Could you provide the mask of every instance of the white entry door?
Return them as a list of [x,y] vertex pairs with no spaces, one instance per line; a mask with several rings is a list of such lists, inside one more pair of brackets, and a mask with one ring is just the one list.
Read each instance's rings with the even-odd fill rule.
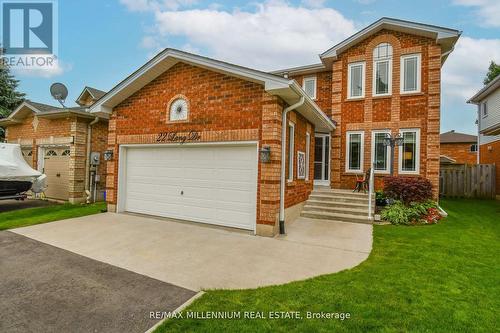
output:
[[123,205],[121,209],[125,211],[172,218],[219,225],[251,230],[255,230],[256,218],[257,176],[257,145],[238,146],[222,145],[157,146],[137,147],[130,146],[123,149],[121,157],[125,159],[121,164],[121,182],[119,186],[119,201]]

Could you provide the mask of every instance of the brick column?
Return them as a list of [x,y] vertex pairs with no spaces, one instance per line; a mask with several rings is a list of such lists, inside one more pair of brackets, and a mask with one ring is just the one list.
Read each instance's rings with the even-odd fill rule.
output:
[[118,146],[116,143],[116,117],[114,113],[110,118],[108,125],[108,145],[107,149],[112,150],[114,154],[112,160],[107,161],[106,168],[107,168],[106,173],[106,199],[108,211],[112,212],[116,212],[116,207],[117,199],[116,195],[118,180],[118,150],[119,152]]
[[433,186],[433,194],[435,199],[438,199],[439,193],[439,175],[440,135],[440,93],[441,95],[440,86],[441,60],[441,50],[439,45],[428,45],[428,52],[429,56],[428,65],[429,69],[428,92],[428,108],[427,129],[426,156],[426,161],[420,161],[427,164],[425,177],[430,180]]
[[85,199],[85,167],[87,160],[86,156],[87,156],[86,146],[87,140],[87,123],[75,117],[71,123],[70,134],[74,138],[74,142],[70,147],[69,176],[69,182],[68,186],[69,190],[69,202],[74,203],[83,202]]
[[340,188],[341,184],[341,173],[342,129],[341,131],[342,121],[341,117],[342,105],[342,61],[338,60],[333,63],[332,84],[332,119],[337,122],[337,128],[332,132],[331,147],[331,186],[334,188]]
[[265,145],[271,148],[271,163],[259,163],[257,210],[257,234],[263,236],[272,236],[277,233],[279,212],[280,186],[281,150],[281,118],[283,109],[283,105],[277,97],[264,93],[262,107],[262,121],[260,137],[260,148]]

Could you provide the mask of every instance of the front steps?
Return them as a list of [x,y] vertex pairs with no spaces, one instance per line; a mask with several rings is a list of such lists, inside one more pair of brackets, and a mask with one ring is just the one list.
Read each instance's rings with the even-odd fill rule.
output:
[[368,219],[368,194],[360,193],[355,193],[348,190],[344,190],[325,188],[315,188],[309,197],[302,211],[301,216],[304,217],[317,219],[337,221],[359,223],[371,224],[373,221]]

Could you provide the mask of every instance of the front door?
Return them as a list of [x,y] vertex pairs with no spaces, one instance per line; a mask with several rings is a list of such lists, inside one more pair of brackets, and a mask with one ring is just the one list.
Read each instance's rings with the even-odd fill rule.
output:
[[314,166],[314,184],[317,185],[330,186],[330,134],[323,134],[315,133],[315,143]]

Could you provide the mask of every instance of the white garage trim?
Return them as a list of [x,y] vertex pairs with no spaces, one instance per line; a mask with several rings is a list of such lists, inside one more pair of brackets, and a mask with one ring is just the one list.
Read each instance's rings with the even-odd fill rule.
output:
[[[151,148],[163,148],[167,149],[186,148],[196,148],[209,147],[213,148],[218,146],[249,147],[255,147],[255,159],[254,163],[255,177],[255,185],[251,194],[253,199],[252,222],[251,230],[256,234],[257,206],[258,169],[259,145],[257,141],[235,141],[230,142],[219,142],[189,143],[145,144],[124,144],[119,146],[118,179],[117,204],[117,212],[127,212],[127,158],[128,152],[130,149]],[[205,221],[202,219],[189,218],[190,221],[212,224],[217,224],[211,222]],[[221,226],[239,227],[235,225],[231,225],[220,223]]]

